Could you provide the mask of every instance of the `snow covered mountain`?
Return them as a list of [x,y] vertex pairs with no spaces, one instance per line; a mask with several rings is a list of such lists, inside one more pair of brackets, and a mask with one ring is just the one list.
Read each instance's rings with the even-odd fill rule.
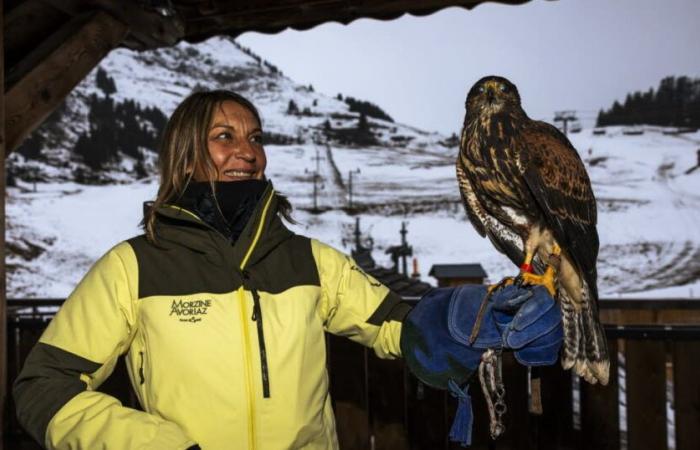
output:
[[[425,279],[432,264],[482,262],[493,281],[518,270],[472,229],[460,204],[454,169],[457,139],[394,122],[371,108],[362,108],[337,96],[328,96],[293,82],[270,64],[226,38],[214,38],[197,45],[185,44],[148,52],[114,51],[99,65],[114,81],[116,89],[109,97],[115,105],[136,101],[141,109],[156,108],[168,116],[178,103],[194,89],[228,88],[242,93],[259,107],[267,137],[268,173],[277,189],[288,195],[295,206],[296,231],[317,238],[349,252],[355,217],[347,213],[350,185],[348,175],[352,170],[353,202],[359,213],[362,231],[373,238],[375,259],[388,266],[387,247],[398,244],[401,221],[408,222],[408,238]],[[7,188],[7,297],[65,297],[92,263],[114,244],[138,233],[143,201],[153,198],[157,189],[153,148],[139,147],[137,152],[121,153],[101,170],[92,170],[75,150],[79,137],[91,133],[90,104],[106,94],[97,85],[97,68],[73,91],[57,114],[35,134],[42,147],[32,159],[16,153],[7,161],[17,186]],[[600,287],[603,295],[644,291],[647,295],[700,296],[700,170],[684,173],[697,163],[696,149],[700,146],[700,134],[666,135],[659,128],[647,128],[643,135],[629,136],[611,126],[602,137],[587,129],[570,137],[587,165],[599,203],[599,230],[602,248],[599,261]],[[319,171],[317,206],[323,213],[312,212],[315,171]],[[154,119],[141,127],[145,130],[159,121]]]

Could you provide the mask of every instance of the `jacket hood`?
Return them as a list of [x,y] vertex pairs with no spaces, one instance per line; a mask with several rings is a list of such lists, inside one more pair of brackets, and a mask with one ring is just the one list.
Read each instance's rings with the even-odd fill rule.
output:
[[253,265],[293,234],[282,222],[278,214],[278,199],[272,183],[268,180],[267,185],[250,218],[235,243],[231,244],[225,236],[202,220],[193,212],[172,204],[166,204],[158,209],[155,229],[157,244],[166,248],[172,246],[184,246],[194,251],[206,254],[211,261],[219,264],[227,261],[239,269],[244,270]]

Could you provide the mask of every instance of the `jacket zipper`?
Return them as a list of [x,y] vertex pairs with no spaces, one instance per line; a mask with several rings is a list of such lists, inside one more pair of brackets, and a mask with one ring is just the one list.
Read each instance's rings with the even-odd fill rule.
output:
[[[256,445],[255,426],[255,396],[252,394],[253,390],[250,384],[252,376],[252,365],[249,357],[250,353],[250,346],[249,333],[245,311],[245,297],[244,292],[246,285],[244,285],[240,291],[240,306],[242,329],[245,347],[246,377],[246,385],[249,399],[248,406],[250,439],[249,444],[249,449],[255,449]],[[269,397],[269,382],[267,370],[267,363],[264,340],[262,332],[262,316],[259,303],[259,296],[256,290],[252,290],[253,294],[254,306],[253,317],[257,324],[260,347],[261,366],[263,381],[263,392],[265,397]],[[252,242],[241,263],[239,268],[245,282],[248,275],[245,269],[247,263],[260,237],[270,203],[274,195],[274,189],[270,194],[265,203],[255,235]],[[260,320],[256,320],[259,316]]]
[[[257,289],[253,287],[251,289],[254,302],[253,313],[251,319],[252,321],[256,322],[260,355],[262,377],[263,397],[268,398],[270,397],[269,376],[266,353],[266,347],[263,326],[263,318],[260,303],[260,298]],[[248,274],[244,272],[244,277],[248,278]]]

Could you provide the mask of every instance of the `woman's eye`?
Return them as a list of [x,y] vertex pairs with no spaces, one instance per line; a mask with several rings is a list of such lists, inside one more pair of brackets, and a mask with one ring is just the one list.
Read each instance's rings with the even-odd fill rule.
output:
[[255,143],[258,144],[262,144],[263,142],[263,138],[262,134],[257,134],[252,136],[251,136],[250,140]]
[[228,140],[232,138],[231,134],[228,132],[224,132],[217,134],[215,137],[216,140]]

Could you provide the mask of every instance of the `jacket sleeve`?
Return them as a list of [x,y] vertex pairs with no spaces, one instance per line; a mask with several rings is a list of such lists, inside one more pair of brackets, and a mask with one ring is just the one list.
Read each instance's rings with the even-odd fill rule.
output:
[[351,257],[312,239],[312,248],[317,264],[322,292],[319,311],[326,330],[333,334],[347,337],[356,342],[372,348],[379,357],[391,359],[401,356],[400,343],[401,326],[403,319],[411,307],[402,301],[401,297],[391,291],[370,275],[364,272]]
[[128,350],[136,325],[135,306],[137,295],[137,264],[135,254],[128,243],[121,243],[111,250],[94,265],[65,302],[28,356],[13,388],[19,422],[37,441],[49,449],[94,449],[98,448],[121,449],[141,448],[158,449],[185,449],[194,444],[178,425],[148,413],[124,407],[116,398],[94,391],[112,372],[119,356]]

